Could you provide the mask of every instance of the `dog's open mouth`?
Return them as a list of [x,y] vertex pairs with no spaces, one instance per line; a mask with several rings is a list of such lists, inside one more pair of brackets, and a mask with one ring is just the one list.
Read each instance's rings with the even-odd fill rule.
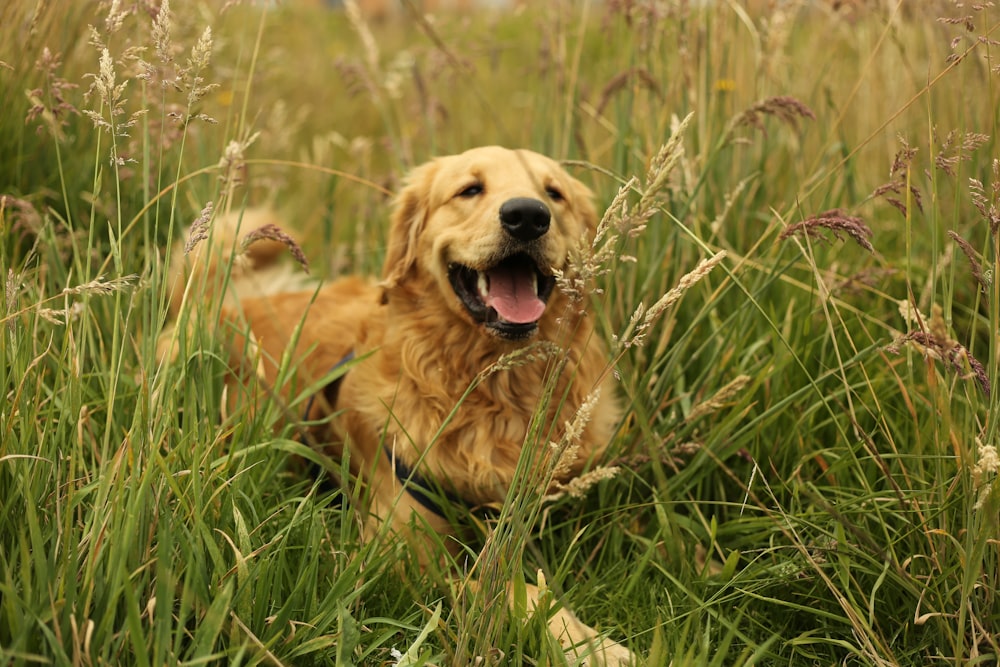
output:
[[532,258],[525,254],[515,254],[484,270],[479,270],[453,263],[449,268],[449,279],[456,294],[474,320],[483,324],[496,333],[506,338],[515,339],[527,337],[532,334],[545,310],[547,301],[555,286],[555,278],[543,272]]

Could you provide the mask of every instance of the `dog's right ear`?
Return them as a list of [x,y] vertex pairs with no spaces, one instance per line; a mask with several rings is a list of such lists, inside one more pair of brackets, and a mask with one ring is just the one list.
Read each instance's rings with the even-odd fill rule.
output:
[[411,171],[405,181],[404,186],[396,199],[391,220],[386,255],[383,267],[383,273],[380,285],[383,289],[383,301],[385,291],[399,285],[414,267],[417,260],[417,240],[425,225],[429,210],[429,198],[432,182],[437,170],[437,163],[433,161],[424,164]]

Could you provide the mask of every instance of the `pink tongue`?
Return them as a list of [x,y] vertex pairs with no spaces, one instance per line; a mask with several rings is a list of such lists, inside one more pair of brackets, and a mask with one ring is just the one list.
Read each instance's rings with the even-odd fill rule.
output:
[[500,317],[509,323],[524,324],[538,321],[545,309],[545,303],[537,297],[533,276],[526,271],[513,270],[509,268],[496,268],[487,272],[489,284],[488,294],[482,295],[486,305],[495,309]]

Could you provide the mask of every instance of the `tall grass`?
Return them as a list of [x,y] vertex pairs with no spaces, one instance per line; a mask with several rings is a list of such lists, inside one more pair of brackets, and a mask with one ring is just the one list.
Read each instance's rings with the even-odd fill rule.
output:
[[[368,22],[361,16],[290,4],[267,9],[176,0],[157,4],[10,2],[0,9],[0,80],[7,108],[0,118],[0,255],[4,277],[0,371],[0,658],[5,664],[466,664],[563,664],[544,624],[481,590],[461,589],[448,570],[421,569],[402,542],[361,542],[355,513],[364,491],[352,483],[333,493],[301,471],[300,457],[339,468],[299,442],[276,406],[257,412],[228,411],[226,342],[217,330],[197,330],[173,363],[157,363],[154,345],[167,316],[165,271],[171,241],[204,210],[273,204],[292,222],[319,274],[377,270],[384,252],[388,198],[406,169],[430,156],[493,142],[554,154],[642,233],[621,234],[591,310],[609,342],[627,414],[612,449],[618,475],[591,488],[584,499],[512,495],[495,524],[472,523],[458,568],[519,582],[544,580],[551,604],[565,604],[655,664],[992,664],[1000,656],[997,466],[1000,174],[997,165],[996,9],[953,3],[839,15],[822,3],[552,3],[519,11]],[[719,250],[727,256],[636,340],[633,319]],[[650,174],[662,146],[671,142],[670,167]]]

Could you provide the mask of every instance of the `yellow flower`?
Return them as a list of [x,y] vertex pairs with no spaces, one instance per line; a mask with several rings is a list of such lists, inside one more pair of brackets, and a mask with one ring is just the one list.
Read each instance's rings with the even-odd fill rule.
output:
[[735,90],[736,86],[736,80],[729,78],[716,79],[712,89],[718,92],[731,92]]

